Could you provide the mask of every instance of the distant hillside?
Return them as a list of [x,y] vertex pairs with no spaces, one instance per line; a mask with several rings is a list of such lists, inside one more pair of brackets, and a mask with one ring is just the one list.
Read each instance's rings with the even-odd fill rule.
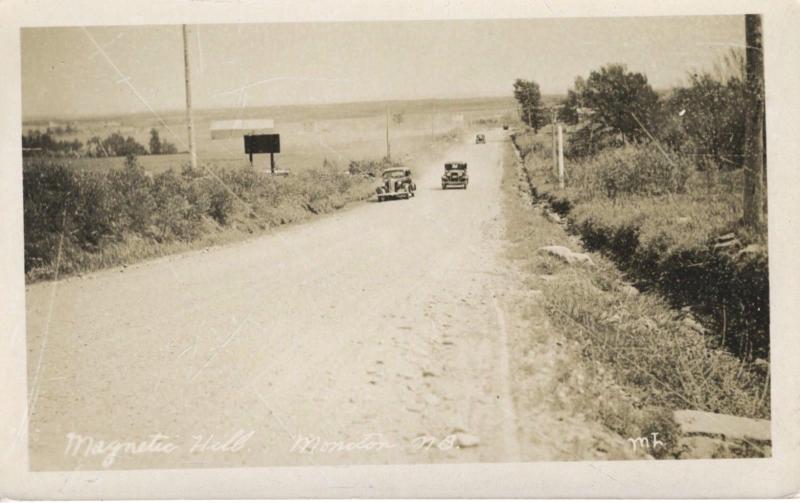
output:
[[[253,107],[242,110],[237,108],[207,109],[195,109],[195,117],[199,120],[216,120],[234,117],[239,118],[272,118],[277,121],[286,120],[323,120],[331,118],[355,118],[371,116],[384,113],[387,108],[391,111],[409,113],[430,113],[461,112],[504,109],[512,109],[516,106],[513,97],[509,96],[496,97],[445,99],[401,100],[370,102],[356,102],[325,104],[282,105],[266,107]],[[32,117],[23,119],[23,125],[28,127],[55,122],[89,121],[96,122],[121,122],[127,124],[134,124],[151,121],[155,118],[148,112],[117,115],[88,115],[81,117],[60,117],[56,115],[49,117]],[[181,110],[159,111],[160,116],[168,123],[183,123],[185,111]]]

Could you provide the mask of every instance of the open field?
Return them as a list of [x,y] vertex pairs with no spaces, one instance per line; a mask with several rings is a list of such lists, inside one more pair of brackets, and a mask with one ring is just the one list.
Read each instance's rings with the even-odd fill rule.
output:
[[[435,100],[340,104],[317,106],[284,106],[267,109],[255,108],[220,110],[199,110],[194,114],[199,163],[222,167],[249,167],[241,138],[211,140],[210,125],[215,120],[271,118],[275,121],[275,132],[281,135],[281,154],[276,155],[277,168],[293,171],[319,166],[327,159],[345,169],[351,160],[383,157],[386,153],[386,111],[390,116],[390,139],[393,157],[400,159],[415,152],[425,144],[440,136],[469,127],[475,122],[507,117],[513,109],[513,103],[506,97],[462,100]],[[23,127],[23,132],[35,129],[45,130],[49,125],[71,125],[79,130],[75,133],[59,135],[60,140],[78,140],[84,143],[93,136],[105,137],[115,132],[132,137],[142,145],[147,146],[151,128],[157,129],[162,139],[176,145],[181,153],[173,155],[141,156],[140,164],[153,174],[171,168],[178,169],[189,160],[185,128],[185,113],[172,112],[161,115],[162,121],[150,115],[135,115],[54,120],[28,120]],[[123,166],[123,158],[75,159],[71,164],[92,169],[103,169]],[[255,156],[254,165],[268,166],[268,156]]]

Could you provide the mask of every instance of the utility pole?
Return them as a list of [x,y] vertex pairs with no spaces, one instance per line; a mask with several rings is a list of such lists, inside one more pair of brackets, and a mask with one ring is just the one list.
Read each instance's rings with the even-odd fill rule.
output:
[[389,110],[387,106],[386,111],[386,156],[387,160],[391,160],[390,142],[389,131]]
[[555,107],[551,112],[552,151],[553,171],[558,172],[557,149],[556,131],[557,113]]
[[188,49],[188,28],[186,24],[182,25],[184,61],[185,79],[186,110],[188,129],[188,135],[191,164],[192,170],[197,170],[197,158],[193,120],[192,107],[191,80],[190,80],[191,70]]
[[564,189],[565,185],[565,180],[563,147],[563,139],[562,128],[561,124],[558,124],[558,167],[559,185],[560,189]]
[[746,95],[745,108],[746,112],[745,133],[744,166],[743,221],[746,226],[757,231],[762,231],[766,228],[765,162],[764,155],[765,145],[763,59],[761,15],[745,15],[746,53]]

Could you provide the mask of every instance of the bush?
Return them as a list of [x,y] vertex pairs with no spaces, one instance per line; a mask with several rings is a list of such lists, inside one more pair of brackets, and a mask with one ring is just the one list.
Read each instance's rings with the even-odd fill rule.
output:
[[152,195],[153,190],[152,179],[136,161],[134,157],[129,157],[122,170],[111,170],[107,172],[108,192],[111,202],[110,214],[116,216],[114,223],[116,233],[120,235],[127,231],[131,231],[138,234],[144,234],[149,230],[155,208],[155,202]]
[[677,156],[668,157],[652,145],[643,146],[627,147],[604,152],[595,159],[598,180],[605,190],[608,197],[612,199],[620,195],[639,195],[654,196],[666,194],[684,193],[686,189],[686,182],[690,173],[691,167],[684,159]]
[[572,162],[566,173],[569,185],[578,188],[585,198],[604,197],[612,200],[622,197],[637,195],[648,196],[655,196],[685,193],[692,170],[690,163],[684,158],[674,153],[663,154],[654,144],[643,144],[604,150],[589,160]]
[[[129,156],[123,168],[103,171],[77,169],[66,162],[36,158],[26,160],[23,172],[25,239],[25,266],[29,279],[54,277],[57,262],[59,273],[80,271],[157,253],[157,244],[198,239],[203,232],[215,232],[227,227],[241,227],[252,232],[253,228],[263,229],[303,219],[309,215],[334,211],[352,201],[368,197],[373,192],[368,180],[342,172],[332,163],[288,177],[276,177],[249,169],[218,169],[212,166],[193,169],[187,164],[178,172],[171,170],[152,176],[141,167],[133,156]],[[377,172],[392,164],[386,160],[355,161],[352,165]],[[204,226],[203,222],[212,220],[218,225]],[[126,248],[134,250],[133,257],[126,255]]]
[[400,164],[398,164],[384,157],[383,159],[377,160],[372,159],[368,160],[350,161],[348,168],[349,175],[359,175],[369,177],[375,177],[381,174],[383,170]]
[[188,184],[171,170],[156,175],[153,180],[154,219],[153,224],[157,230],[156,239],[160,241],[167,241],[172,239],[189,240],[197,236],[199,232],[199,225],[202,215],[188,200]]

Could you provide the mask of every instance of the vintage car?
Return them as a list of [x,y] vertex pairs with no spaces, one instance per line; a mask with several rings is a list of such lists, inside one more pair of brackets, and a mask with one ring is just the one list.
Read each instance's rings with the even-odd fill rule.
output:
[[508,130],[509,128],[510,127],[506,124],[503,124],[503,130]]
[[444,165],[444,173],[441,179],[441,185],[443,190],[444,190],[450,187],[461,187],[465,189],[467,188],[469,179],[467,172],[467,163],[463,162],[449,162]]
[[476,136],[475,143],[478,144],[483,144],[486,142],[485,135],[483,134],[477,134]]
[[413,197],[417,186],[412,181],[410,169],[402,167],[397,167],[384,170],[382,174],[382,185],[376,188],[377,200],[381,202],[387,199],[402,198],[408,198]]

